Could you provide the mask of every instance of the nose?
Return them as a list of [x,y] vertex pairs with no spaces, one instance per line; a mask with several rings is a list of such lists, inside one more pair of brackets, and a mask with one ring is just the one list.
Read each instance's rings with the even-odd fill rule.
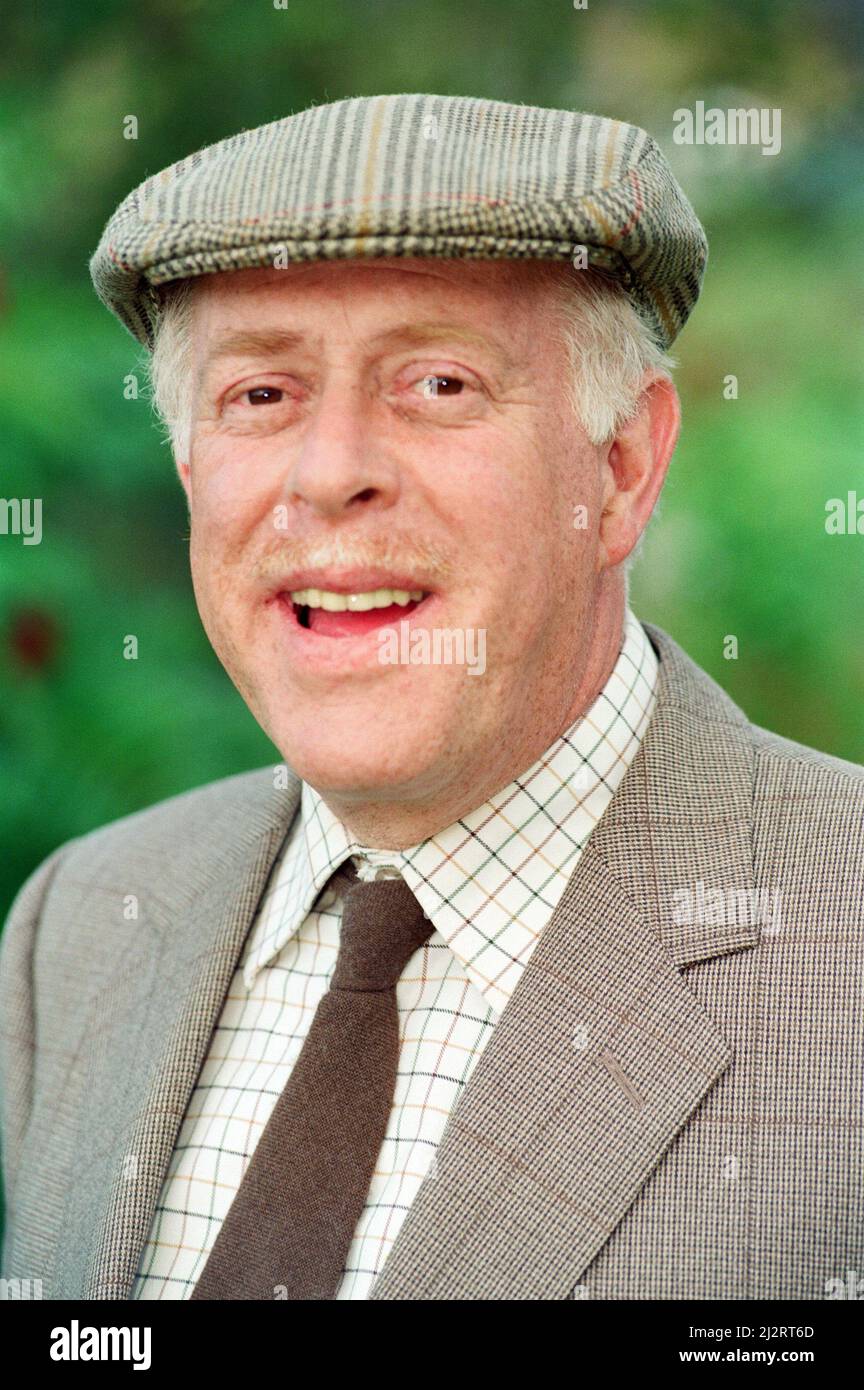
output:
[[285,488],[293,505],[304,507],[322,518],[333,518],[361,508],[383,510],[392,506],[400,493],[400,475],[386,441],[376,429],[374,422],[375,403],[368,393],[349,379],[331,379],[320,393],[286,473]]

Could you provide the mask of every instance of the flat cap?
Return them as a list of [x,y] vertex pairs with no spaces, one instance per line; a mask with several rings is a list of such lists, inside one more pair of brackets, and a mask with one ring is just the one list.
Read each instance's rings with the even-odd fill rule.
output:
[[684,324],[698,296],[707,253],[705,232],[656,143],[639,127],[595,115],[466,97],[399,94],[347,99],[317,106],[212,144],[146,180],[123,201],[107,225],[89,266],[97,294],[138,340],[151,347],[160,309],[160,287],[174,280],[220,271],[330,259],[403,256],[571,260],[575,257],[619,280],[660,346],[667,349]]

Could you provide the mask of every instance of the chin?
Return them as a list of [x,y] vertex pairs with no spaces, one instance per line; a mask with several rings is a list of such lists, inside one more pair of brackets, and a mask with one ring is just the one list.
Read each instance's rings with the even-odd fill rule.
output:
[[402,727],[400,720],[390,718],[379,709],[377,715],[369,714],[337,721],[312,717],[292,721],[290,727],[277,727],[271,735],[289,767],[320,793],[367,799],[381,793],[385,799],[412,791],[419,796],[426,783],[431,787],[442,741],[430,736],[430,726],[425,720],[420,728],[414,719]]

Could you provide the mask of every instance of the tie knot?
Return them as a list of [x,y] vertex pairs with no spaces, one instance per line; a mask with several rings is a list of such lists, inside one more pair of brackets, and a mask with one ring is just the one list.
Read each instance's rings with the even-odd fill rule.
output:
[[330,986],[331,990],[385,991],[395,987],[409,959],[431,935],[434,929],[432,922],[426,917],[416,897],[401,877],[384,878],[369,882],[353,880],[344,897],[338,956]]

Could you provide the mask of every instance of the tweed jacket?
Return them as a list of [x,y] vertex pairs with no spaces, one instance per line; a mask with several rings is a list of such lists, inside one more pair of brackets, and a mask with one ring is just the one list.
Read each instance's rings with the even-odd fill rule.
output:
[[[570,881],[449,1120],[434,1162],[415,1198],[370,1297],[390,1300],[819,1299],[851,1269],[864,1274],[864,1210],[862,966],[864,959],[864,770],[757,728],[663,630],[644,624],[660,659],[656,707],[639,752],[584,850]],[[62,845],[24,884],[6,926],[0,958],[2,1143],[8,1216],[2,1271],[6,1279],[41,1279],[45,1298],[127,1299],[180,1124],[269,871],[299,804],[299,781],[277,791],[267,767],[186,793]]]

